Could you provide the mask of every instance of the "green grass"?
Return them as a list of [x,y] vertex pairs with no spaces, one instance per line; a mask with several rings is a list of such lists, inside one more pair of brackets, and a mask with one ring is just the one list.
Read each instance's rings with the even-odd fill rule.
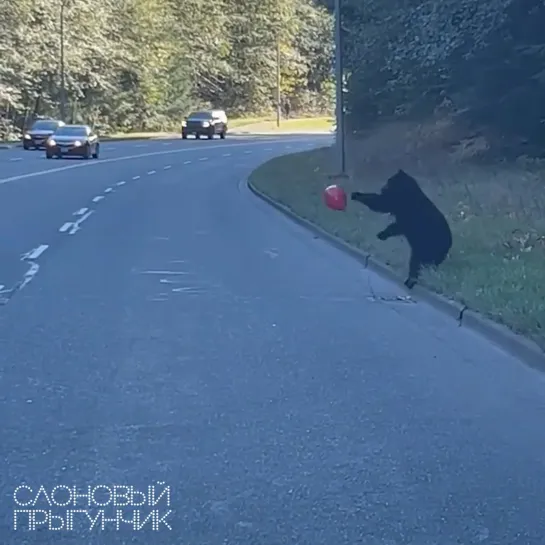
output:
[[[263,132],[281,133],[286,132],[303,132],[328,131],[332,130],[335,121],[329,117],[315,117],[317,118],[282,119],[280,123],[280,127],[277,127],[275,118],[267,120],[257,121],[237,125],[237,128],[256,133]],[[232,127],[232,121],[229,126]]]
[[266,122],[274,120],[274,116],[263,116],[259,117],[236,118],[230,119],[228,124],[230,129]]
[[[276,127],[276,120],[275,116],[262,116],[258,117],[236,118],[229,119],[229,129],[237,129],[241,128],[246,131],[253,132],[267,132],[316,131],[331,130],[333,123],[333,119],[325,117],[282,120],[280,129]],[[101,135],[104,140],[133,140],[167,138],[174,138],[180,135],[178,132],[136,132],[119,132]],[[14,141],[4,142],[0,141],[0,146],[13,144],[20,141],[15,139]]]
[[[164,131],[160,132],[136,132],[120,132],[108,134],[105,134],[101,137],[105,140],[133,140],[165,138],[174,138],[179,136],[180,132],[168,132]],[[237,118],[229,120],[229,128],[237,128],[237,127],[266,122],[270,119],[274,119],[271,117],[250,117],[246,118]]]
[[[403,159],[395,154],[380,156],[381,145],[371,138],[348,145],[350,179],[343,183],[346,191],[376,191],[397,168],[404,168],[417,177],[423,189],[448,217],[454,236],[454,245],[450,256],[437,272],[423,272],[421,283],[437,292],[450,297],[532,339],[545,349],[545,190],[545,170],[536,165],[530,170],[519,165],[486,166],[463,161],[437,162],[437,155],[424,164],[415,160],[411,167],[406,149]],[[391,221],[388,217],[373,213],[357,203],[350,202],[346,212],[330,211],[323,203],[322,190],[332,182],[329,175],[334,174],[335,164],[330,147],[276,158],[253,171],[250,180],[257,188],[304,217],[388,264],[404,278],[407,274],[408,248],[404,239],[377,240],[375,235]]]

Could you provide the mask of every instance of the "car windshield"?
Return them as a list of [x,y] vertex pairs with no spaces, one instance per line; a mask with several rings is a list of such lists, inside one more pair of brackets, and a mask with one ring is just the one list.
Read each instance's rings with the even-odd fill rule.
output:
[[188,117],[190,119],[211,119],[212,117],[211,113],[209,112],[193,112],[195,113],[191,113]]
[[87,131],[86,127],[82,126],[65,126],[57,129],[55,133],[56,136],[74,136],[83,137],[87,135]]
[[41,120],[36,122],[32,125],[32,130],[36,130],[53,131],[57,129],[58,123],[59,122],[47,120]]

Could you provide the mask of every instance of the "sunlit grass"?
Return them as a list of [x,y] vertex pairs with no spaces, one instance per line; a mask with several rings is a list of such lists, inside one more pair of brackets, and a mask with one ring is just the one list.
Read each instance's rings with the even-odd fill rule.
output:
[[[454,245],[449,258],[436,273],[426,272],[420,281],[433,290],[465,304],[520,333],[527,335],[545,348],[545,283],[544,279],[545,259],[545,171],[536,168],[532,171],[515,166],[488,167],[454,162],[447,164],[429,165],[409,171],[417,177],[423,189],[448,217],[454,236]],[[404,239],[392,239],[384,243],[376,239],[376,233],[385,227],[389,218],[371,212],[357,203],[350,202],[346,212],[334,212],[324,206],[322,194],[324,188],[331,183],[330,175],[335,173],[335,162],[330,147],[276,158],[253,171],[251,178],[256,187],[301,215],[354,245],[374,255],[404,276],[407,272],[408,248]],[[347,192],[358,190],[373,191],[379,189],[394,171],[401,166],[394,156],[380,164],[373,164],[372,156],[376,149],[370,148],[370,142],[357,142],[350,145],[351,180],[343,183]]]

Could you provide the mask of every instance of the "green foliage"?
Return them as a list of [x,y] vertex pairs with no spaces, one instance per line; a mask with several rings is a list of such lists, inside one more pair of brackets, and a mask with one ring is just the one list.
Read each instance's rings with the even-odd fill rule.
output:
[[[346,101],[350,126],[354,130],[364,130],[373,122],[408,116],[419,119],[445,108],[465,127],[469,126],[471,131],[486,131],[487,136],[514,147],[519,140],[542,149],[545,142],[545,46],[545,5],[542,0],[441,0],[422,0],[416,3],[403,0],[342,0],[343,51],[348,82]],[[333,10],[333,0],[322,0],[322,4]]]
[[275,105],[277,48],[279,42],[281,53],[281,93],[302,113],[328,113],[332,105],[332,16],[312,0],[217,0],[211,3],[200,0],[103,0],[94,3],[83,0],[0,0],[0,118],[4,124],[21,127],[38,115],[58,116],[61,96],[61,11],[64,23],[65,82],[68,114],[72,120],[89,122],[111,130],[163,130],[179,126],[181,118],[194,108],[211,106],[226,109],[232,116],[271,113]]

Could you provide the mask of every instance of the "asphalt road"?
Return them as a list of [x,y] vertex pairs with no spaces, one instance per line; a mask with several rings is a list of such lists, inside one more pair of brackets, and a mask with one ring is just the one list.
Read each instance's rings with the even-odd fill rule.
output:
[[[424,305],[397,301],[398,289],[286,219],[250,194],[242,181],[255,166],[274,155],[319,144],[320,139],[231,139],[225,141],[124,143],[104,145],[103,159],[93,162],[51,161],[17,150],[0,152],[0,281],[7,301],[0,308],[0,404],[1,410],[0,543],[33,544],[357,545],[543,545],[545,536],[543,508],[545,387],[542,377]],[[170,506],[163,496],[154,506],[116,505],[126,523],[92,526],[88,516],[115,516],[105,491],[123,485],[145,492],[157,482],[156,491],[171,487]],[[50,530],[47,523],[28,530],[29,512],[14,514],[14,510],[50,511],[67,525],[67,513],[76,509],[71,529]],[[51,496],[55,486],[74,486],[80,493],[89,486],[102,486],[91,500],[62,507],[66,495]],[[164,520],[154,532],[147,516],[155,509]],[[141,512],[140,530],[134,527],[133,510]],[[35,511],[37,523],[46,516]]]

